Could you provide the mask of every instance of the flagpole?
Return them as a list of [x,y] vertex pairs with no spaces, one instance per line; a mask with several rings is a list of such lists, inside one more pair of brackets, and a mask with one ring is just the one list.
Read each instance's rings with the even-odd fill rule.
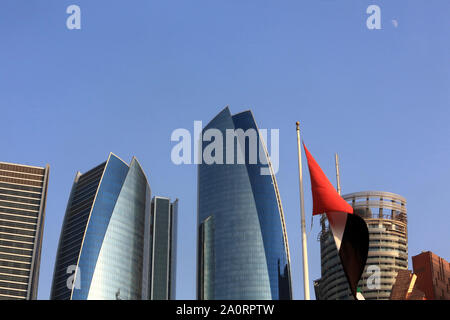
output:
[[299,177],[300,200],[301,206],[301,220],[302,242],[303,269],[304,291],[304,300],[310,300],[309,279],[308,263],[307,250],[307,243],[305,225],[305,215],[304,204],[303,181],[302,172],[301,149],[301,144],[299,123],[297,120],[296,125],[297,136],[298,148],[298,155]]

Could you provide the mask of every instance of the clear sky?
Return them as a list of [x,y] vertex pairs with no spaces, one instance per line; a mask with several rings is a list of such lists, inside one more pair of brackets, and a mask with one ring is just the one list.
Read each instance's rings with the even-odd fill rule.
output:
[[[193,120],[201,120],[205,125],[227,104],[233,114],[251,108],[260,128],[280,129],[280,167],[277,178],[286,217],[291,257],[294,298],[303,300],[299,199],[295,121],[301,121],[303,138],[309,149],[334,185],[334,153],[338,151],[341,161],[341,180],[343,193],[370,190],[379,190],[397,193],[407,198],[410,257],[428,249],[450,261],[449,211],[450,187],[450,1],[315,0],[305,1],[231,0],[151,1],[1,0],[0,8],[0,161],[51,166],[46,213],[38,298],[48,300],[60,230],[69,194],[76,171],[84,172],[106,160],[110,151],[129,162],[135,155],[148,175],[153,194],[179,198],[179,225],[177,299],[195,299],[196,211],[196,167],[192,165],[175,166],[170,159],[172,131],[178,128],[193,130]],[[311,281],[320,277],[319,216],[310,230],[312,203],[308,173],[305,165],[305,192]],[[71,3],[81,6],[81,30],[68,30],[66,9]],[[381,30],[368,30],[366,9],[371,3],[381,7]]]

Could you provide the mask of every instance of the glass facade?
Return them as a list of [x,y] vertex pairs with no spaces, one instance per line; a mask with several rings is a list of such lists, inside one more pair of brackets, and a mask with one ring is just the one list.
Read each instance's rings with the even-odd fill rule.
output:
[[175,299],[176,289],[175,291],[176,281],[176,263],[177,221],[178,199],[171,204],[170,199],[161,197],[154,197],[151,204],[152,220],[152,225],[151,232],[153,241],[152,246],[152,254],[151,287],[150,296],[152,300],[162,300]]
[[[145,242],[150,240],[145,230],[148,225],[150,210],[148,203],[151,191],[144,173],[135,157],[129,166],[111,153],[107,162],[83,175],[77,174],[63,225],[55,268],[51,299],[72,299],[76,300],[97,299],[144,299],[149,297],[144,294],[143,285],[150,266],[144,263],[145,249],[149,247]],[[73,281],[69,281],[72,272]]]
[[[97,259],[92,269],[85,261],[95,261],[88,256],[85,260],[82,252],[80,258],[80,268],[82,276],[82,287],[80,291],[74,290],[73,299],[84,298],[86,293],[88,299],[116,299],[132,300],[141,299],[142,288],[144,240],[145,215],[149,213],[146,204],[146,198],[150,196],[150,191],[144,174],[137,161],[133,159],[114,206],[109,222],[104,224],[107,228],[102,241],[101,248],[97,255]],[[101,228],[95,228],[92,239],[88,229],[85,239],[85,243],[95,243],[97,236],[102,235]],[[91,276],[89,291],[83,292],[83,281],[88,281]],[[107,212],[110,208],[102,208],[94,206],[93,213],[97,210],[103,210]],[[83,269],[94,270],[93,274],[86,275]],[[104,192],[105,198],[114,197],[115,193],[108,194]],[[99,221],[97,225],[103,225],[103,221]],[[100,214],[96,217],[107,216]],[[95,249],[94,245],[87,246]],[[120,170],[116,176],[119,177]]]
[[176,300],[176,284],[177,262],[177,252],[178,230],[178,198],[170,205],[172,221],[171,223],[170,234],[171,244],[169,248],[170,252],[169,277],[169,286],[168,284],[169,290],[168,299],[172,300]]
[[[289,252],[281,202],[274,174],[261,176],[261,168],[266,168],[270,162],[258,132],[257,137],[257,146],[260,157],[256,164],[250,164],[249,144],[241,145],[237,138],[234,144],[234,164],[209,164],[203,163],[198,166],[198,243],[197,294],[199,299],[240,299],[244,300],[259,299],[292,299]],[[226,129],[258,130],[252,114],[249,110],[232,116],[227,107],[204,128],[203,133],[210,129],[217,129],[226,137]],[[237,164],[238,148],[242,148],[246,160],[244,164]],[[200,149],[204,151],[211,142],[203,141]],[[226,158],[226,145],[225,140],[222,145],[224,158]]]
[[83,174],[77,173],[74,182],[68,204],[60,237],[54,272],[51,299],[66,300],[70,299],[72,291],[67,285],[68,275],[69,270],[73,271],[72,266],[77,266],[79,254],[88,220],[98,187],[100,183],[106,163],[104,163]]
[[106,162],[83,174],[77,173],[69,200],[63,225],[57,254],[51,295],[51,299],[74,300],[112,300],[175,299],[176,256],[176,237],[178,200],[172,203],[167,198],[155,197],[151,202],[151,191],[145,174],[138,161],[134,157],[129,165],[111,153]]

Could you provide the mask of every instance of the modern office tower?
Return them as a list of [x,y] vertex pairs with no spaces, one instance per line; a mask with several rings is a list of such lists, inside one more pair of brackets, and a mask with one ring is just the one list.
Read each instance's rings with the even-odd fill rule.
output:
[[78,300],[96,299],[109,300],[148,299],[148,280],[150,269],[150,207],[151,191],[145,174],[138,161],[134,157],[129,165],[111,153],[106,162],[83,174],[78,172],[75,177],[62,228],[55,266],[51,295],[51,299]]
[[36,167],[0,162],[0,299],[36,299],[38,286],[40,261],[48,181],[49,175],[49,166],[43,167]]
[[177,232],[177,221],[178,199],[171,203],[170,199],[162,197],[156,196],[152,199],[151,208],[151,242],[152,240],[151,249],[150,291],[149,295],[151,300],[174,300],[176,293],[176,254]]
[[[364,218],[367,224],[369,232],[369,249],[366,267],[358,286],[365,299],[389,299],[393,285],[399,270],[406,270],[408,266],[407,225],[406,199],[390,192],[368,191],[344,195],[343,198],[351,204],[354,209],[354,213]],[[321,248],[321,278],[314,282],[316,298],[321,300],[352,299],[346,278],[342,268],[333,237],[325,219],[321,219],[322,230],[319,236]]]
[[430,251],[426,251],[412,257],[413,269],[414,274],[417,275],[417,285],[425,294],[427,300],[450,300],[450,263]]
[[[202,131],[202,141],[199,149],[203,155],[203,162],[198,165],[198,234],[197,293],[198,299],[205,300],[230,299],[238,300],[257,299],[292,299],[289,250],[282,206],[274,173],[264,143],[251,112],[247,111],[232,116],[227,106]],[[227,140],[227,130],[232,133],[240,132],[248,136],[244,141],[237,139]],[[252,163],[251,149],[258,151],[259,157],[258,161]],[[217,157],[218,162],[212,162],[204,156],[210,152],[212,156]],[[238,161],[239,150],[245,158],[244,163]],[[262,168],[269,169],[269,174],[262,174]],[[218,146],[213,152],[211,142]],[[217,135],[209,141],[209,134]],[[220,164],[220,155],[223,155],[223,164]],[[231,161],[225,161],[228,155]],[[223,144],[219,143],[223,136]],[[228,153],[232,149],[233,154]]]

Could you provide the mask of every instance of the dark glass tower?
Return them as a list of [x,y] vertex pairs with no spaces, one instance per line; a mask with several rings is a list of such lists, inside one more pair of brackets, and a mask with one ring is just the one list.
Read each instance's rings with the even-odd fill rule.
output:
[[51,295],[51,299],[71,299],[75,300],[98,299],[112,300],[117,299],[148,299],[148,284],[150,252],[150,203],[151,191],[144,172],[137,160],[133,157],[130,166],[113,154],[111,154],[106,162],[83,174],[77,173],[72,189],[61,233],[55,266]]
[[[199,299],[234,299],[238,300],[261,299],[292,299],[289,252],[283,212],[276,181],[268,156],[259,133],[257,133],[257,146],[260,157],[256,163],[251,164],[248,143],[243,147],[236,138],[234,153],[234,162],[230,164],[208,164],[204,162],[198,165],[198,253],[197,276],[197,294]],[[215,129],[221,132],[223,137],[223,155],[225,160],[227,151],[225,139],[227,129],[258,130],[254,118],[250,110],[232,116],[227,106],[203,129],[202,136],[209,129]],[[238,164],[237,157],[239,145],[244,150],[245,164]],[[202,154],[211,142],[204,140],[200,147]],[[261,168],[270,168],[271,175],[261,175]]]
[[41,251],[47,191],[49,172],[49,166],[43,167],[36,167],[0,162],[0,299],[11,299],[15,300],[26,299],[36,299],[38,287],[40,259]]
[[178,199],[171,203],[169,198],[155,196],[152,201],[151,206],[151,235],[152,241],[150,283],[150,300],[174,300],[176,293],[176,262],[177,222]]

